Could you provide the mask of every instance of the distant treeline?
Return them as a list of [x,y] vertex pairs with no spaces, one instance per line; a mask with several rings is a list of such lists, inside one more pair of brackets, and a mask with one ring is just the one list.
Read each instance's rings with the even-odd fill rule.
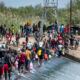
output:
[[[0,5],[0,24],[3,23],[4,25],[4,23],[8,25],[10,27],[11,24],[13,24],[18,27],[17,28],[18,30],[19,26],[20,25],[25,23],[27,19],[29,19],[34,23],[38,21],[42,18],[42,13],[43,15],[44,11],[43,7],[39,4],[34,7],[33,6],[29,6],[17,8],[7,8],[3,2],[1,2]],[[59,9],[57,10],[58,16],[58,24],[65,24],[66,25],[70,23],[70,4],[68,4],[65,9]],[[73,0],[72,7],[72,23],[73,25],[80,24],[80,0]],[[53,9],[49,8],[46,12],[47,12],[47,22],[50,24],[54,24],[56,19],[55,18],[55,13]]]

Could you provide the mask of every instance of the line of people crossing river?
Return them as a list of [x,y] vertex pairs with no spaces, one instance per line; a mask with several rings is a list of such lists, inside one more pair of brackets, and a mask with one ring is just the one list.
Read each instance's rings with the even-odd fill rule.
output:
[[[0,37],[2,42],[4,37],[5,41],[6,39],[6,43],[0,44],[0,80],[4,80],[3,79],[5,76],[5,80],[11,80],[11,73],[15,71],[13,70],[18,70],[18,74],[23,73],[23,75],[25,70],[29,72],[33,70],[34,66],[33,68],[34,63],[37,63],[39,66],[40,68],[42,65],[44,60],[46,60],[46,61],[57,56],[65,55],[65,53],[69,53],[69,49],[77,49],[77,48],[79,44],[79,39],[75,39],[77,38],[72,34],[70,36],[70,28],[69,24],[66,28],[62,23],[61,26],[57,29],[59,30],[56,30],[56,26],[54,25],[52,25],[48,27],[47,28],[45,24],[43,27],[43,35],[40,31],[41,22],[39,22],[36,26],[34,23],[32,28],[31,26],[31,22],[29,21],[28,20],[24,27],[22,26],[20,26],[20,34],[16,32],[16,35],[15,32],[15,28],[13,24],[11,27],[11,29],[7,29],[6,25],[3,25],[3,23],[0,27]],[[28,38],[32,35],[33,39],[34,37],[36,41],[34,42],[35,43],[29,42]],[[25,38],[25,41],[22,42],[22,44],[19,44],[21,38]],[[14,38],[15,36],[15,41],[12,41],[13,36]],[[17,50],[13,49],[13,47],[17,47]],[[22,46],[22,48],[19,47]],[[12,45],[11,43],[12,42]]]

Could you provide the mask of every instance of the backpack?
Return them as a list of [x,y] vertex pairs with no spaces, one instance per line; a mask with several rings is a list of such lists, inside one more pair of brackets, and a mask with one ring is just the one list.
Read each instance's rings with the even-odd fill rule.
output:
[[38,59],[38,55],[36,53],[35,58],[36,59]]
[[42,50],[40,48],[37,53],[38,56],[41,56],[42,52]]
[[17,69],[18,67],[18,61],[14,61],[16,62],[14,64]]
[[50,60],[52,57],[51,55],[48,56]]

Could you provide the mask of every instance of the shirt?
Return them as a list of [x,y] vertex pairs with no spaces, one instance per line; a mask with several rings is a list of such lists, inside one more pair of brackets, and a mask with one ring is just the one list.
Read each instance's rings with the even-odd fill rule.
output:
[[25,52],[27,56],[27,60],[30,60],[30,57],[31,51],[27,50]]
[[43,41],[42,41],[40,42],[39,43],[39,47],[43,47]]
[[19,61],[21,62],[25,62],[26,56],[26,54],[24,53],[22,53],[20,58]]
[[14,27],[11,27],[11,30],[14,34]]
[[62,25],[60,28],[60,32],[63,32],[64,29]]
[[62,45],[58,45],[58,50],[61,51],[62,51],[63,46]]
[[30,43],[27,44],[28,49],[31,49],[32,48],[32,44]]

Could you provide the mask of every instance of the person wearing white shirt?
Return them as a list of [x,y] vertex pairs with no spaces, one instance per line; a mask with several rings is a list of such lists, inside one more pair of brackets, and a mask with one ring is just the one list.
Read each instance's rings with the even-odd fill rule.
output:
[[59,44],[58,47],[59,56],[61,56],[62,55],[63,45]]

